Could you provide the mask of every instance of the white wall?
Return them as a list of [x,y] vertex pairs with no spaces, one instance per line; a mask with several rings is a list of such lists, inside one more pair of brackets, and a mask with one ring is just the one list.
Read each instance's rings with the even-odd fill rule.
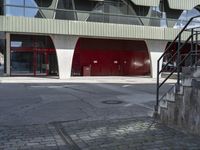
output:
[[[158,77],[157,76],[157,61],[163,53],[165,49],[168,42],[167,41],[151,40],[146,40],[146,42],[148,49],[151,61],[151,76],[154,78]],[[160,67],[161,69],[162,61],[161,59]]]
[[53,35],[52,37],[51,35],[56,51],[58,63],[59,77],[61,79],[65,79],[70,78],[71,75],[72,63],[74,52],[74,51],[78,38],[77,36],[69,36],[57,35]]

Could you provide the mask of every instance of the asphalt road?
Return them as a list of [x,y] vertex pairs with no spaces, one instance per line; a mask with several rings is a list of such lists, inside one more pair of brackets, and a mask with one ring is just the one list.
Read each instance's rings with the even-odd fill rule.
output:
[[[127,118],[142,116],[148,116],[152,115],[153,109],[155,102],[155,96],[156,86],[155,81],[150,78],[132,78],[128,77],[118,78],[102,78],[94,79],[96,78],[79,79],[73,78],[73,80],[63,83],[38,83],[32,82],[28,83],[0,83],[0,125],[18,125],[41,124],[59,121],[90,120],[103,120]],[[17,79],[12,81],[18,81]]]

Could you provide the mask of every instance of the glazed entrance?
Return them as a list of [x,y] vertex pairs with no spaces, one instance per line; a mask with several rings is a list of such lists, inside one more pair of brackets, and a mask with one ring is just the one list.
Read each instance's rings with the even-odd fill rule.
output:
[[52,42],[50,38],[45,36],[37,36],[17,35],[11,35],[11,75],[21,75],[28,76],[26,75],[35,76],[43,76],[54,75],[58,75],[57,57],[56,56],[55,49]]

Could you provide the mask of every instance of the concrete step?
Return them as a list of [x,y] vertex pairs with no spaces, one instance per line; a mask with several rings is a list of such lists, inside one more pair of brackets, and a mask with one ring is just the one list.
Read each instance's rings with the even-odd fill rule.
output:
[[167,101],[170,101],[175,102],[175,93],[174,92],[171,92],[167,93],[164,99]]
[[[162,78],[164,78],[168,77],[171,72],[163,72],[161,75]],[[169,78],[172,79],[177,79],[177,73],[175,73]]]
[[163,100],[159,102],[159,107],[167,108],[167,101],[165,100]]

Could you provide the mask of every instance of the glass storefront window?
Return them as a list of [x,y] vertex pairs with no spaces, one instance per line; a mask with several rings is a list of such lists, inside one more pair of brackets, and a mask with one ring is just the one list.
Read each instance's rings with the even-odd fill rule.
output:
[[33,74],[33,52],[12,52],[11,55],[11,70],[12,74],[15,74],[16,75],[20,73],[21,74]]
[[6,16],[24,16],[24,8],[18,7],[16,7],[6,6]]
[[20,41],[11,41],[11,47],[13,48],[22,47],[22,42]]
[[[8,5],[12,5],[23,6],[24,4],[24,0],[5,0],[5,4]],[[27,0],[25,0],[25,1],[26,1]]]
[[39,75],[43,76],[50,75],[57,75],[58,73],[57,61],[56,56],[54,45],[50,37],[46,36],[25,35],[11,35],[11,75],[33,75],[35,76]]

